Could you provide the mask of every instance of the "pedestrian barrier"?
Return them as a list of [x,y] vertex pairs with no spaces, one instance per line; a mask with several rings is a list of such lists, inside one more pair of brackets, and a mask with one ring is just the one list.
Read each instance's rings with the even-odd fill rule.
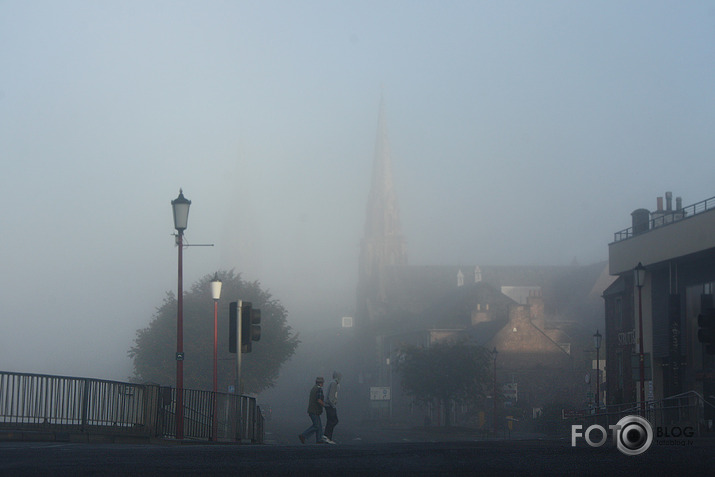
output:
[[[153,384],[139,384],[95,379],[8,372],[0,371],[0,431],[29,431],[78,436],[119,436],[145,438],[176,438],[175,412],[177,389]],[[189,389],[183,389],[184,439],[263,443],[263,417],[254,397]]]
[[638,403],[615,404],[587,410],[578,411],[569,416],[564,415],[564,419],[572,419],[590,424],[598,424],[604,426],[615,424],[621,419],[630,415],[641,415],[647,419],[653,427],[662,427],[676,425],[691,426],[698,436],[702,430],[709,429],[705,418],[706,408],[713,409],[713,405],[701,395],[694,391],[690,391],[659,400],[647,401],[642,406]]

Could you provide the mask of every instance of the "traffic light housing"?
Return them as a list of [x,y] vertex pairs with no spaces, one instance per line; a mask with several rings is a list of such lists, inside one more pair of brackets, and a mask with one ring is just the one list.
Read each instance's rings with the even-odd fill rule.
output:
[[246,353],[250,353],[252,350],[252,341],[259,341],[261,333],[260,323],[261,319],[261,313],[260,309],[253,308],[251,302],[243,302],[241,310],[241,352]]
[[704,345],[705,349],[708,354],[715,354],[715,308],[710,307],[708,308],[704,308],[698,316],[698,341]]
[[229,353],[236,353],[237,349],[238,317],[238,302],[231,302],[229,305]]

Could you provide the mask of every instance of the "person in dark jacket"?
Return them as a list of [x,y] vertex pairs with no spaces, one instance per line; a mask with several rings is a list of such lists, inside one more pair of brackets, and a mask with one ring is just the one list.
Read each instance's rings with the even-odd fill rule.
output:
[[316,443],[319,444],[325,443],[321,419],[321,415],[323,411],[324,404],[324,396],[322,388],[324,381],[324,377],[317,377],[314,385],[310,392],[307,412],[312,422],[311,426],[306,429],[303,433],[299,434],[300,443],[305,443],[306,438],[310,437],[314,432],[316,436]]

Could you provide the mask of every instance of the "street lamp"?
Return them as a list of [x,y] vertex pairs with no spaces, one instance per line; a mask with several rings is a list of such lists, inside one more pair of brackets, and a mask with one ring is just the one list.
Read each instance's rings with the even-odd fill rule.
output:
[[497,395],[496,362],[498,352],[495,346],[491,352],[493,356],[493,426],[495,439],[497,434]]
[[640,405],[641,415],[645,417],[645,381],[644,358],[644,342],[642,316],[642,288],[644,284],[646,270],[640,261],[634,270],[635,283],[638,289],[638,310],[639,332],[639,362],[640,384]]
[[216,416],[216,397],[218,385],[217,380],[217,343],[218,339],[217,334],[217,319],[218,301],[220,298],[222,283],[216,272],[214,277],[210,284],[212,298],[214,301],[214,337],[213,360],[213,416],[212,420],[213,424],[212,429],[212,439],[216,440],[216,429],[217,425]]
[[596,369],[596,412],[598,412],[600,405],[600,358],[599,353],[601,345],[602,336],[597,329],[597,333],[593,335],[594,341],[594,346],[597,352]]
[[183,347],[183,291],[182,268],[183,233],[187,226],[189,209],[191,201],[185,198],[181,189],[179,195],[171,204],[173,209],[174,225],[177,231],[176,239],[176,243],[178,247],[178,281],[177,304],[177,343],[176,360],[177,364],[176,373],[176,382],[177,394],[175,415],[176,413],[176,439],[183,439],[184,435],[183,428],[183,417],[184,413],[183,404],[183,362],[184,358]]

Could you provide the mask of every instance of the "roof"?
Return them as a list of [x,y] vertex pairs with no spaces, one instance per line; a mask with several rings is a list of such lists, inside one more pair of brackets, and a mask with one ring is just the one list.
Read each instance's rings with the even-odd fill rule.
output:
[[[392,324],[385,323],[388,328],[404,330],[457,326],[465,328],[472,324],[471,314],[478,304],[491,306],[489,320],[507,319],[509,306],[517,302],[500,292],[502,286],[527,287],[539,287],[543,298],[547,321],[564,330],[571,328],[572,333],[598,327],[603,321],[603,303],[601,287],[609,282],[603,278],[607,265],[606,261],[587,266],[475,266],[420,266],[404,265],[387,267],[385,271],[385,296],[386,314]],[[458,287],[458,275],[461,271],[464,285]],[[475,284],[475,274],[482,280]]]

